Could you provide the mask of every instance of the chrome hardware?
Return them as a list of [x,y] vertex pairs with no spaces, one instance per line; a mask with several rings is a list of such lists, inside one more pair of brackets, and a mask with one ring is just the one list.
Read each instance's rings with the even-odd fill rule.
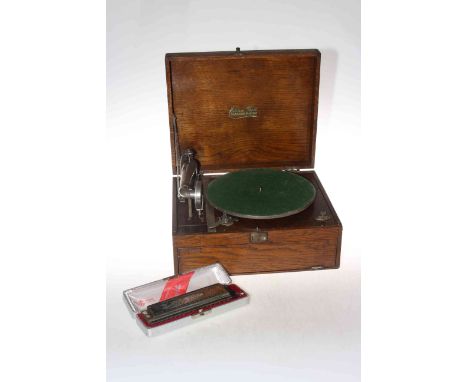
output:
[[192,149],[186,149],[179,159],[180,176],[179,177],[180,181],[178,189],[178,195],[179,199],[193,198],[194,194],[194,190],[192,187],[194,183],[199,172],[199,163],[194,159],[195,153]]
[[180,202],[184,202],[188,199],[188,216],[190,220],[192,217],[192,199],[200,219],[203,220],[203,211],[202,180],[200,168],[200,163],[195,158],[195,151],[190,148],[185,149],[181,155],[178,134],[177,119],[175,115],[173,117],[172,124],[174,139],[174,141],[177,181],[177,196]]
[[230,226],[236,221],[238,221],[238,219],[233,217],[229,215],[225,212],[224,211],[222,215],[218,220],[219,224],[217,225]]
[[315,217],[315,220],[318,221],[324,222],[330,220],[331,218],[331,217],[326,211],[322,210],[319,215]]
[[191,315],[192,319],[196,319],[201,317],[212,312],[212,310],[210,309],[206,310],[200,309],[199,308],[198,313],[196,313]]
[[186,149],[181,156],[179,160],[178,169],[180,172],[178,178],[178,197],[181,202],[188,200],[188,210],[189,218],[192,218],[192,199],[196,209],[201,219],[203,208],[202,183],[200,169],[199,171],[200,164],[195,158],[195,151],[191,149]]
[[260,243],[267,242],[268,240],[268,232],[262,232],[257,230],[257,231],[251,233],[250,236],[250,242],[253,243]]
[[215,221],[214,216],[214,209],[207,203],[208,206],[210,206],[207,210],[207,224],[208,232],[216,232],[216,227],[221,226],[230,226],[235,222],[239,220],[229,215],[225,212]]
[[322,266],[314,266],[309,269],[311,270],[320,270],[325,268]]

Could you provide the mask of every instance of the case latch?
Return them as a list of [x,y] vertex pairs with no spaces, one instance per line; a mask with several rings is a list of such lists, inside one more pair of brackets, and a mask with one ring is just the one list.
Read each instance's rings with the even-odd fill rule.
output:
[[196,319],[206,315],[207,314],[211,313],[213,311],[210,309],[206,310],[200,309],[199,308],[198,313],[196,313],[191,315],[192,319]]
[[253,243],[260,243],[267,242],[268,240],[268,232],[255,231],[250,234],[250,242]]

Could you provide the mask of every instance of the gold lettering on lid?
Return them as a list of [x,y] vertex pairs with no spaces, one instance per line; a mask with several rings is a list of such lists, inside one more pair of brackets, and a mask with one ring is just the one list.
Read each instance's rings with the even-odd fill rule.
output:
[[235,119],[244,118],[253,118],[257,117],[258,113],[257,112],[257,108],[252,106],[248,106],[244,109],[242,109],[236,106],[232,106],[229,111],[229,118]]

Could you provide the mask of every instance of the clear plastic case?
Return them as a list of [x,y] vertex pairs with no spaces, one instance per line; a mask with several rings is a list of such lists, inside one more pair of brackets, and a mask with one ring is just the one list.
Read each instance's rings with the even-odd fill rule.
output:
[[[124,291],[123,294],[124,301],[130,313],[135,319],[138,325],[146,335],[152,336],[164,333],[179,328],[208,317],[212,317],[220,313],[245,305],[249,302],[249,298],[248,294],[237,286],[231,284],[232,280],[221,264],[217,263],[179,275],[170,277],[132,288]],[[141,312],[145,310],[149,305],[199,289],[218,283],[228,285],[237,292],[237,297],[226,303],[213,305],[181,316],[156,325],[148,326],[142,318]]]

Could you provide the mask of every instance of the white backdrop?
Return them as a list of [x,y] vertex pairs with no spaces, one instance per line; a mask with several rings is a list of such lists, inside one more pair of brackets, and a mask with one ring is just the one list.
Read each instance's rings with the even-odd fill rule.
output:
[[[109,381],[140,381],[158,378],[209,380],[220,374],[225,381],[237,381],[241,378],[274,381],[286,380],[358,381],[360,376],[360,240],[357,223],[361,212],[359,205],[360,97],[360,4],[357,0],[320,1],[133,1],[109,0],[107,4],[107,100],[108,114],[106,156],[106,195],[110,238],[107,260],[107,364]],[[251,293],[251,305],[239,310],[157,338],[146,338],[131,319],[121,299],[121,293],[125,289],[173,274],[171,231],[171,180],[170,147],[164,64],[164,53],[171,52],[233,50],[238,46],[243,50],[261,49],[317,48],[322,52],[321,80],[316,157],[316,169],[344,225],[341,268],[337,270],[234,277],[234,281]]]

